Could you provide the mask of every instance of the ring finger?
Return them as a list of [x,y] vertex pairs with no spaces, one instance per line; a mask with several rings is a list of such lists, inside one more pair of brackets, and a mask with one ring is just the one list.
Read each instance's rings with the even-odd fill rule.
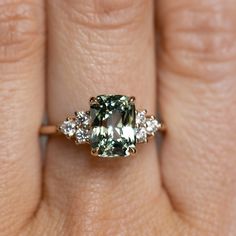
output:
[[[58,123],[65,119],[66,115],[76,110],[87,110],[89,97],[101,94],[118,94],[133,95],[137,97],[137,103],[140,107],[147,108],[150,113],[155,113],[155,95],[156,91],[153,28],[152,2],[143,0],[135,1],[49,1],[49,69],[48,94],[49,118],[51,123]],[[86,148],[77,147],[63,139],[55,139],[50,140],[45,175],[45,198],[47,202],[46,206],[65,216],[65,227],[69,229],[84,232],[83,225],[88,229],[95,230],[97,226],[104,233],[105,219],[117,219],[115,228],[111,223],[110,234],[114,236],[114,231],[122,229],[122,222],[143,217],[143,222],[150,221],[146,214],[153,214],[157,206],[152,205],[160,193],[160,183],[156,148],[153,140],[148,146],[144,145],[138,152],[137,158],[123,160],[107,161],[88,158],[90,154]]]

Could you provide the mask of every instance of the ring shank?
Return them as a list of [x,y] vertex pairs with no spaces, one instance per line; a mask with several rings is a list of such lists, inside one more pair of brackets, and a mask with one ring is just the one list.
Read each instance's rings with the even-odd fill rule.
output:
[[39,134],[42,135],[50,135],[59,134],[57,127],[58,126],[52,125],[43,125],[40,127]]

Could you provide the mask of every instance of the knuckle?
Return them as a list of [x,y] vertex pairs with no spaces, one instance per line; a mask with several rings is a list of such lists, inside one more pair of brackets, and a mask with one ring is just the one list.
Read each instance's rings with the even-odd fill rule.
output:
[[193,8],[188,9],[184,7],[182,8],[174,9],[167,12],[165,20],[165,28],[162,32],[162,36],[164,39],[163,48],[166,53],[168,66],[175,70],[178,68],[193,74],[193,69],[202,75],[202,73],[217,71],[219,76],[222,76],[222,68],[233,69],[233,64],[236,58],[236,43],[235,18],[232,11],[227,9],[215,10],[214,9],[208,10],[197,9]]
[[[150,4],[151,0],[116,0],[112,1],[108,0],[79,0],[81,1],[73,0],[62,0],[60,5],[62,9],[66,12],[69,17],[71,21],[77,23],[86,27],[98,29],[111,29],[118,28],[130,25],[135,25],[135,22],[139,22],[145,14],[147,6]],[[55,1],[55,5],[59,3]]]
[[43,11],[43,7],[38,4],[34,2],[26,1],[21,1],[17,2],[11,1],[7,2],[3,1],[6,3],[0,4],[0,62],[14,62],[29,56],[42,47],[44,40],[44,32]]

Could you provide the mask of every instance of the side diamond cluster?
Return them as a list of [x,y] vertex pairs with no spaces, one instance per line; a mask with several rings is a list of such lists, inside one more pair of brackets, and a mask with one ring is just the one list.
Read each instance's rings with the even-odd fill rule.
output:
[[69,138],[74,138],[76,143],[79,144],[81,144],[89,142],[90,136],[90,130],[89,132],[90,126],[90,117],[89,112],[79,111],[81,112],[75,112],[75,116],[69,118],[60,125],[59,128],[60,132],[62,133]]
[[147,111],[145,110],[143,111],[136,111],[136,137],[137,143],[143,143],[147,142],[149,136],[154,136],[157,131],[161,128],[161,123],[153,116],[147,116]]

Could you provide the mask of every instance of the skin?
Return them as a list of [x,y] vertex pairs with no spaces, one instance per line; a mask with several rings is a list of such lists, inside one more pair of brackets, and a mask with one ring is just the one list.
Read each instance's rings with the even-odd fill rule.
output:
[[[236,0],[159,0],[155,2],[148,0],[50,0],[45,3],[40,0],[0,0],[0,170],[0,236],[30,235],[39,236],[95,235],[140,236],[232,236],[236,235],[236,69]],[[40,153],[39,136],[38,131],[46,111],[50,124],[57,124],[64,120],[67,115],[77,110],[87,110],[89,97],[107,93],[134,95],[138,108],[147,108],[150,114],[154,114],[158,111],[169,128],[159,149],[153,139],[148,145],[139,145],[136,157],[128,159],[102,160],[91,157],[87,147],[78,147],[62,137],[50,137],[45,153]]]

